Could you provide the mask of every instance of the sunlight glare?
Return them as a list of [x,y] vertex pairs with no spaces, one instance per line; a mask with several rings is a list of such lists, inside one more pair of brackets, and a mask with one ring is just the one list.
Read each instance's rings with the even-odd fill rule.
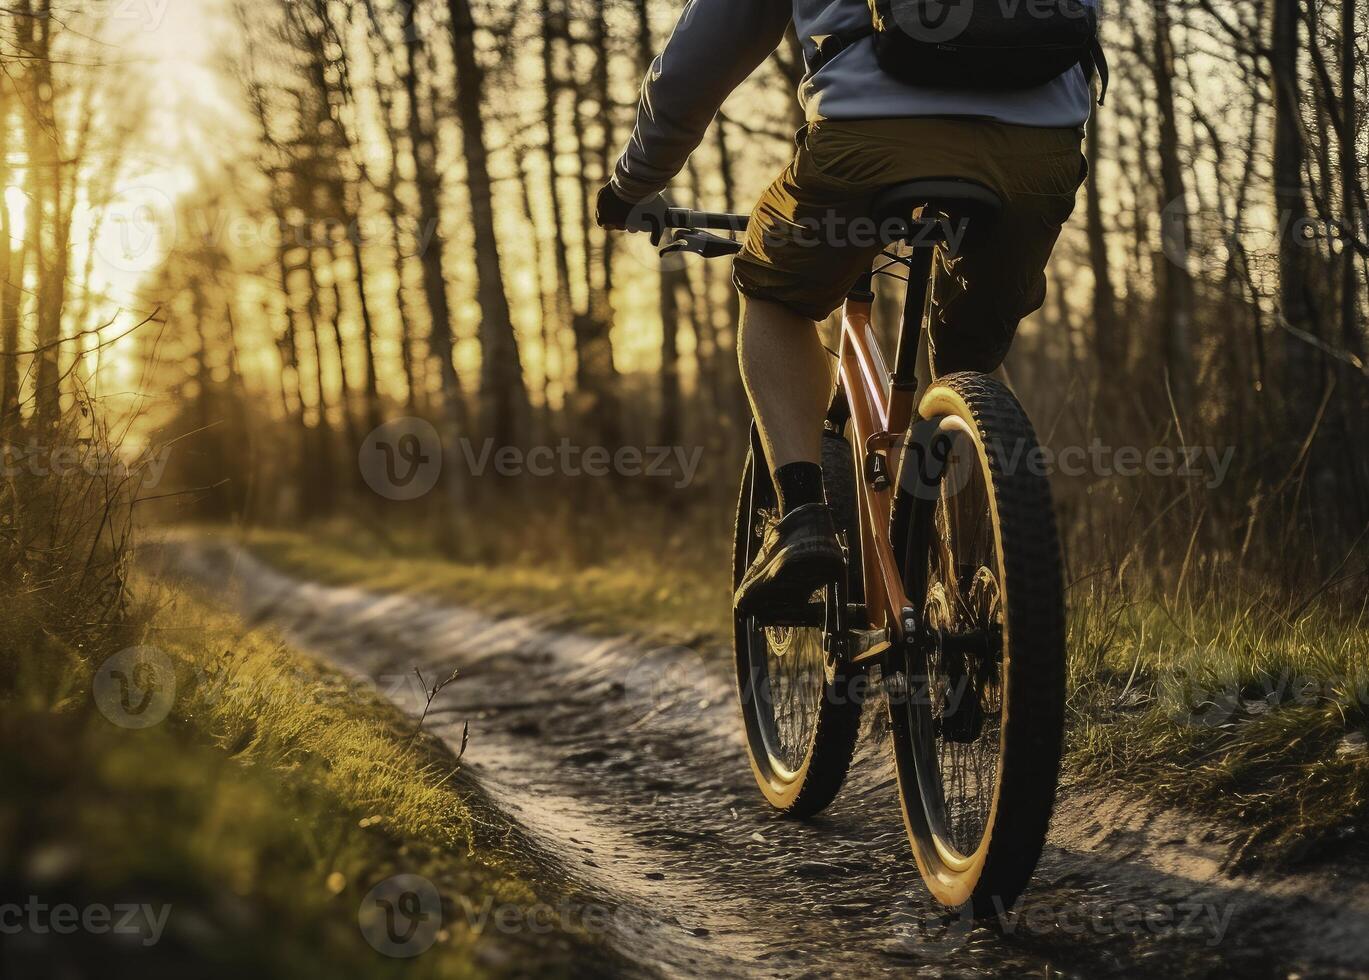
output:
[[27,197],[19,186],[7,186],[4,192],[4,203],[7,209],[11,237],[16,242],[22,242],[26,236],[27,214]]

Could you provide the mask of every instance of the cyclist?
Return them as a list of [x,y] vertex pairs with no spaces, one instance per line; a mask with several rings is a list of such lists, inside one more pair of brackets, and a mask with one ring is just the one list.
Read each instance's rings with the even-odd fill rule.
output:
[[834,380],[815,324],[834,312],[883,248],[870,234],[857,234],[876,193],[894,183],[945,176],[974,180],[994,190],[1006,205],[994,235],[968,241],[956,255],[940,250],[932,355],[936,372],[993,371],[1003,362],[1020,320],[1044,305],[1046,264],[1087,171],[1080,145],[1092,102],[1091,74],[1079,63],[1044,83],[1018,89],[982,91],[972,84],[908,84],[883,70],[870,30],[870,0],[691,0],[644,84],[634,132],[597,204],[599,225],[623,230],[635,209],[651,209],[702,139],[726,97],[779,46],[792,20],[802,44],[808,73],[798,93],[808,122],[798,134],[796,155],[757,203],[733,279],[744,300],[737,344],[741,372],[776,488],[781,518],[769,531],[735,598],[740,609],[751,612],[804,604],[813,591],[840,573],[844,559],[826,503],[820,464],[821,432]]

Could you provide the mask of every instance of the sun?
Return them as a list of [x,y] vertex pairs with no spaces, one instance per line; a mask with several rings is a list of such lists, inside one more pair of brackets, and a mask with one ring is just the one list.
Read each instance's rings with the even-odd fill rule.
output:
[[21,188],[17,186],[7,186],[4,192],[4,204],[7,210],[12,247],[25,239],[27,227],[28,198]]

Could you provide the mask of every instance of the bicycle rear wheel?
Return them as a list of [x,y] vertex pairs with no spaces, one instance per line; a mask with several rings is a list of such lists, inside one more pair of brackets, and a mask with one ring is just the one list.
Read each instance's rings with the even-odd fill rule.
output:
[[[845,638],[848,583],[835,581],[813,594],[809,615],[801,622],[770,626],[734,610],[734,646],[740,702],[752,771],[765,798],[777,809],[798,817],[815,815],[832,802],[844,781],[854,750],[862,707],[860,683],[853,683],[854,674],[836,666],[830,651]],[[733,584],[735,588],[751,562],[769,523],[777,519],[777,501],[763,453],[754,439],[744,470],[736,525]],[[845,533],[848,543],[858,540],[852,451],[846,440],[829,433],[823,440],[823,465],[828,497],[838,532]],[[850,565],[859,576],[858,560],[852,551]]]
[[977,374],[957,374],[939,380],[927,393],[901,469],[896,539],[905,545],[904,582],[920,628],[912,644],[887,660],[885,676],[905,826],[922,876],[939,902],[988,914],[1011,907],[1031,877],[1045,841],[1059,774],[1064,719],[1065,635],[1063,575],[1049,482],[1023,465],[1038,445],[1032,427],[1016,398],[1000,383]]

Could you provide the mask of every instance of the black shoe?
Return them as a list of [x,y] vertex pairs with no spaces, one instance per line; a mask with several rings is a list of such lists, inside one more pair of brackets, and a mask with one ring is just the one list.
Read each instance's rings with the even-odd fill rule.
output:
[[765,619],[786,621],[804,617],[811,598],[816,591],[846,575],[845,555],[837,538],[829,507],[823,503],[813,503],[797,508],[767,530],[758,553],[746,573],[733,599],[739,612]]

